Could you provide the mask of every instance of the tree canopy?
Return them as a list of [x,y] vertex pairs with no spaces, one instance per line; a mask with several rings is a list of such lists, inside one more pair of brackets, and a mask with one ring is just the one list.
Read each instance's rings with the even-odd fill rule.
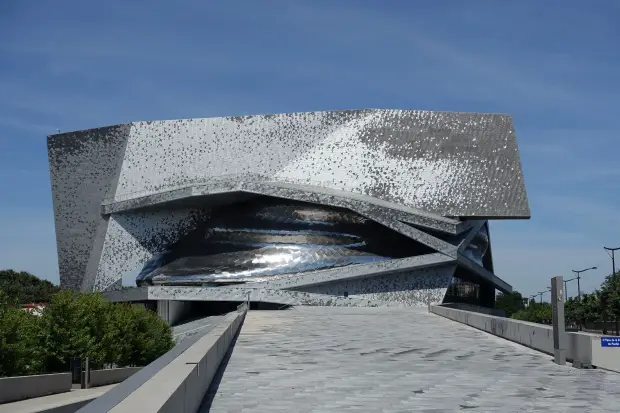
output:
[[42,280],[27,272],[18,272],[11,270],[0,270],[0,290],[3,290],[6,297],[13,304],[20,305],[30,303],[48,303],[51,299],[52,295],[60,291],[59,287],[46,280]]
[[153,361],[173,347],[172,328],[154,312],[147,310],[144,306],[109,302],[105,300],[101,294],[92,293],[86,294],[69,291],[62,291],[50,296],[49,303],[39,316],[14,306],[14,299],[0,290],[0,376],[25,375],[68,371],[70,358],[75,357],[89,357],[93,369],[102,368],[107,365],[120,367],[129,366],[143,366]]
[[515,291],[511,293],[499,293],[496,297],[496,308],[500,309],[505,311],[507,317],[511,317],[512,315],[525,308],[524,300],[520,292]]
[[[591,293],[581,294],[581,301],[576,297],[569,297],[565,303],[565,319],[568,324],[582,325],[586,323],[599,322],[616,322],[615,329],[618,333],[620,320],[620,271],[614,275],[609,275],[597,290]],[[516,294],[521,295],[515,292],[510,295],[498,295],[496,302],[497,308],[505,309],[510,317],[521,320],[542,323],[549,323],[551,319],[551,305],[547,303],[537,303],[531,299],[528,306],[514,312],[510,313],[516,306]]]
[[544,324],[550,324],[552,319],[552,311],[551,304],[546,302],[540,303],[533,302],[526,307],[514,313],[511,317],[512,318],[524,321],[539,323]]

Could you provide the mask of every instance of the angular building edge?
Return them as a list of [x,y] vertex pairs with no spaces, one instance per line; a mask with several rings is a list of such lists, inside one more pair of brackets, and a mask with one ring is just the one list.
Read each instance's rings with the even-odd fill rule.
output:
[[[507,292],[512,288],[493,274],[493,268],[476,264],[463,255],[465,245],[451,244],[444,239],[457,236],[475,220],[483,222],[489,219],[528,219],[530,214],[512,122],[508,115],[460,114],[502,118],[503,137],[498,138],[499,144],[505,141],[514,146],[511,162],[516,171],[512,176],[498,174],[499,186],[517,182],[520,189],[503,194],[505,199],[515,198],[520,206],[509,216],[491,215],[449,215],[397,203],[389,192],[383,196],[371,188],[367,193],[344,190],[335,185],[311,185],[302,179],[294,182],[275,171],[264,174],[241,173],[233,177],[226,174],[211,182],[189,182],[185,185],[153,190],[152,186],[142,191],[128,191],[136,180],[134,172],[143,173],[138,166],[144,164],[135,157],[155,156],[158,150],[150,154],[145,139],[154,137],[134,129],[138,123],[133,123],[48,136],[48,147],[61,280],[63,286],[88,291],[111,291],[121,289],[123,274],[145,262],[159,246],[152,238],[154,234],[170,242],[184,233],[212,208],[256,195],[296,200],[349,209],[428,245],[432,245],[448,261],[422,268],[345,276],[357,272],[356,266],[342,268],[339,279],[300,287],[269,286],[258,283],[244,287],[221,287],[193,294],[215,302],[219,296],[231,298],[249,294],[257,300],[278,302],[285,304],[326,305],[322,295],[332,298],[339,306],[357,300],[375,305],[425,305],[431,296],[434,303],[445,300],[455,279],[466,270],[464,278],[475,279],[484,285],[485,305],[489,305],[496,288]],[[302,113],[295,116],[334,116],[338,121],[329,126],[336,129],[359,122],[377,110]],[[148,287],[149,299],[183,299],[193,287]],[[171,122],[160,122],[164,137],[180,144],[187,141],[182,132],[165,129],[184,128]],[[450,112],[401,111],[382,111],[385,117],[395,116],[402,122],[404,112],[433,116],[458,115]],[[262,123],[266,116],[245,116],[211,119],[214,126],[221,120]],[[334,135],[324,131],[317,134],[315,146],[320,146],[321,140],[334,139]],[[283,124],[295,122],[289,115],[266,115],[283,120]],[[368,130],[360,129],[361,141],[368,142]],[[130,256],[120,263],[116,257],[131,250]],[[343,113],[364,116],[338,120]],[[302,281],[309,274],[300,274],[295,277]],[[398,147],[395,142],[389,141],[396,152]],[[479,156],[490,150],[482,148]],[[417,127],[413,121],[408,129]],[[318,118],[306,122],[306,127]],[[446,132],[447,141],[453,135]],[[399,112],[398,116],[385,112]],[[315,279],[322,274],[311,274]]]

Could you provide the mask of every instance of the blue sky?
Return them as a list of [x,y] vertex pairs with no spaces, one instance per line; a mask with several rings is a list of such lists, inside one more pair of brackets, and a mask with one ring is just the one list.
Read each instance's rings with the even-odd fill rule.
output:
[[601,269],[584,274],[583,290],[593,290],[611,270],[611,262],[601,246],[620,246],[619,184],[620,172],[620,2],[614,0],[573,1],[569,0],[476,1],[265,0],[89,2],[55,0],[34,3],[8,0],[0,3],[0,267],[27,270],[57,283],[58,275],[52,208],[45,139],[47,134],[132,121],[334,109],[373,108],[421,109],[509,113],[514,117],[532,213],[531,221],[492,222],[493,252],[497,274],[528,295],[544,289],[553,275],[571,276],[570,270],[596,265]]

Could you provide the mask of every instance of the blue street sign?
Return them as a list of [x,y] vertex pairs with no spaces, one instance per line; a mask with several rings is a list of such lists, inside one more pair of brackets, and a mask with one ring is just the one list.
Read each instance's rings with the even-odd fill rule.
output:
[[601,347],[620,347],[620,337],[601,337]]

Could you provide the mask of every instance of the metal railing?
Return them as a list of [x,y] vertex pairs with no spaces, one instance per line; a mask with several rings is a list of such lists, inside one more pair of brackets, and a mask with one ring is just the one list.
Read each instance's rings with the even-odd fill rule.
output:
[[248,292],[246,301],[243,302],[237,306],[237,312],[240,312],[249,311],[250,307],[251,299],[251,294],[252,293]]

